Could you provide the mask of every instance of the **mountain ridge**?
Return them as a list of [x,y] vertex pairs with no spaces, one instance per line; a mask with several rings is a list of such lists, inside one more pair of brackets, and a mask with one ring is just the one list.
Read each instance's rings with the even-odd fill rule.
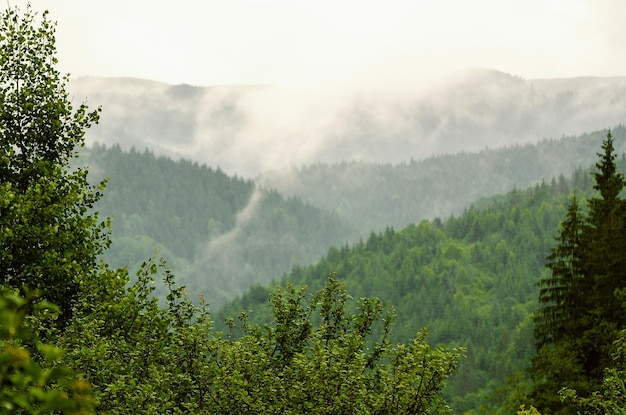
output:
[[[151,256],[156,248],[174,267],[184,282],[193,292],[202,293],[216,306],[254,284],[267,283],[298,266],[303,266],[316,261],[331,247],[353,242],[390,227],[400,229],[408,225],[460,213],[477,200],[494,194],[556,180],[578,168],[587,168],[593,159],[594,151],[604,132],[593,134],[495,150],[436,157],[400,165],[380,165],[357,162],[328,166],[319,164],[301,168],[300,174],[280,175],[281,179],[291,177],[290,189],[273,183],[245,179],[185,159],[173,160],[150,151],[122,150],[120,146],[108,148],[97,146],[86,149],[81,159],[89,165],[93,181],[111,176],[103,199],[96,207],[104,216],[114,216],[112,246],[107,252],[107,262],[115,266],[129,265],[132,269]],[[625,150],[626,128],[616,128],[614,132],[616,149]],[[563,157],[567,163],[556,162]]]
[[119,144],[125,149],[147,147],[161,155],[188,159],[223,169],[230,174],[253,178],[267,170],[318,162],[361,161],[400,163],[423,159],[433,155],[536,142],[542,139],[574,135],[622,124],[626,116],[621,108],[626,107],[626,83],[623,78],[572,78],[568,80],[527,80],[497,71],[475,70],[464,72],[443,83],[386,94],[369,91],[338,91],[288,88],[264,85],[199,87],[188,85],[172,85],[128,78],[115,79],[81,78],[69,82],[69,91],[75,97],[87,97],[89,103],[103,106],[101,122],[87,133],[87,143]]

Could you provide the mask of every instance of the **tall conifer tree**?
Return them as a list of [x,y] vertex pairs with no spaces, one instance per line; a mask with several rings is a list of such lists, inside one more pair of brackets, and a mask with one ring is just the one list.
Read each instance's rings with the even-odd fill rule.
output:
[[626,315],[620,291],[626,289],[626,253],[624,239],[626,211],[625,204],[620,195],[625,184],[623,174],[617,172],[612,134],[608,132],[593,175],[595,182],[594,189],[599,193],[588,201],[588,214],[581,215],[575,198],[569,206],[567,219],[563,222],[557,246],[553,248],[546,264],[551,272],[549,276],[540,280],[539,308],[535,314],[537,351],[531,369],[535,383],[533,395],[536,405],[548,413],[575,414],[577,409],[556,399],[556,393],[563,387],[574,389],[584,395],[600,388],[605,368],[611,366],[613,343],[626,323]]
[[599,384],[603,378],[604,369],[612,365],[613,343],[626,322],[626,316],[622,302],[617,294],[618,290],[626,288],[626,255],[623,242],[624,235],[625,203],[620,194],[624,186],[624,175],[618,172],[615,164],[616,156],[610,131],[602,145],[603,152],[598,154],[600,159],[596,165],[597,171],[593,173],[595,182],[594,189],[599,193],[588,201],[589,210],[582,236],[586,247],[582,262],[591,284],[585,295],[590,304],[584,324],[588,329],[581,340],[586,374]]
[[584,294],[581,289],[584,284],[584,277],[581,265],[583,219],[577,198],[573,195],[568,208],[567,219],[561,224],[561,232],[558,238],[558,245],[553,248],[546,260],[546,265],[551,271],[551,276],[541,279],[539,283],[540,289],[539,301],[543,306],[542,311],[535,316],[535,335],[538,346],[548,343],[558,341],[564,337],[576,335],[577,326],[571,324],[580,318]]
[[616,170],[614,149],[612,137],[609,131],[602,147],[604,152],[598,154],[600,160],[596,165],[597,170],[594,174],[595,182],[594,189],[598,191],[599,195],[589,200],[589,213],[583,236],[589,247],[585,261],[590,273],[594,278],[596,299],[600,314],[603,319],[615,321],[624,321],[625,315],[621,302],[615,295],[615,290],[626,287],[626,253],[624,249],[624,221],[626,212],[624,200],[620,198],[620,194],[624,187],[624,175]]

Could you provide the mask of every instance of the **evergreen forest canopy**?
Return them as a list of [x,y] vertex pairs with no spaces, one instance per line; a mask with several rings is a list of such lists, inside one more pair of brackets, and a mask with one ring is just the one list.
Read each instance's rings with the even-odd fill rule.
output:
[[[112,247],[104,252],[103,259],[114,267],[128,265],[135,270],[158,246],[159,254],[175,267],[178,279],[192,291],[202,293],[214,309],[256,284],[267,284],[298,265],[313,263],[326,253],[329,247],[356,243],[372,231],[379,232],[390,226],[399,229],[422,220],[461,214],[472,201],[518,188],[522,189],[562,175],[568,175],[578,167],[592,165],[596,144],[601,141],[603,132],[545,141],[535,145],[517,146],[471,154],[446,155],[408,164],[392,165],[357,163],[309,166],[296,171],[268,174],[254,182],[226,175],[221,171],[184,160],[174,161],[147,151],[122,151],[117,145],[109,148],[99,145],[81,151],[79,161],[90,166],[93,183],[108,177],[107,190],[95,206],[103,216],[112,217]],[[626,129],[617,126],[613,131],[617,146],[625,143]]]
[[[599,131],[591,134],[540,141],[536,144],[517,145],[495,149],[487,149],[474,153],[461,153],[433,156],[423,160],[395,165],[358,162],[346,162],[334,164],[318,164],[285,170],[270,171],[261,175],[256,181],[263,186],[273,188],[286,195],[293,196],[313,205],[338,214],[343,220],[354,224],[358,229],[379,232],[389,226],[398,229],[425,219],[443,218],[460,214],[472,203],[481,198],[505,193],[515,188],[521,189],[562,176],[568,176],[577,168],[591,166],[594,162],[595,152],[606,131]],[[623,143],[626,136],[626,129],[621,125],[612,130],[619,154],[626,150]]]
[[[341,276],[349,291],[356,297],[374,295],[395,307],[398,315],[394,341],[403,341],[422,327],[427,326],[432,344],[461,344],[468,348],[467,358],[462,362],[445,395],[457,413],[476,411],[483,413],[514,413],[521,403],[534,403],[527,398],[532,384],[525,372],[534,353],[534,311],[539,305],[537,283],[540,277],[547,278],[546,259],[554,246],[560,223],[566,216],[569,197],[574,193],[582,202],[594,196],[593,179],[589,171],[577,169],[568,180],[564,178],[536,185],[526,190],[514,190],[505,195],[480,200],[461,215],[443,220],[423,221],[396,231],[390,228],[350,247],[330,248],[326,256],[316,264],[297,268],[284,276],[281,282],[320,288],[328,272],[335,271]],[[250,310],[250,317],[263,322],[269,318],[264,301],[273,288],[256,286],[219,312],[216,321],[241,309]],[[618,170],[626,170],[626,159],[617,159]]]
[[[131,284],[126,268],[114,269],[96,259],[108,245],[107,224],[91,211],[105,184],[89,185],[86,170],[69,165],[84,142],[84,130],[98,121],[98,110],[90,112],[84,103],[74,110],[65,90],[66,79],[55,70],[54,26],[44,12],[40,22],[29,6],[24,14],[10,7],[0,17],[0,87],[2,102],[0,109],[0,170],[2,181],[0,188],[0,261],[2,268],[0,292],[0,408],[12,413],[92,413],[96,410],[109,413],[400,413],[446,412],[440,392],[465,351],[452,348],[430,348],[421,332],[406,344],[392,344],[388,339],[394,315],[376,298],[358,300],[355,310],[348,310],[349,297],[333,274],[324,289],[309,297],[304,289],[277,290],[272,298],[274,323],[258,326],[242,319],[240,338],[214,331],[205,305],[193,306],[166,266],[149,260],[136,272],[136,281]],[[168,290],[164,309],[152,294],[152,278],[160,269]]]
[[[99,109],[91,111],[84,104],[74,109],[65,90],[66,79],[55,70],[54,26],[45,15],[8,8],[0,19],[0,86],[2,102],[0,109],[0,254],[0,408],[13,413],[321,413],[517,413],[520,404],[534,405],[546,413],[573,413],[577,410],[617,413],[623,408],[624,359],[622,266],[624,209],[621,194],[626,159],[616,157],[617,129],[605,138],[593,176],[578,168],[569,180],[563,177],[478,202],[457,217],[417,221],[397,231],[390,227],[366,240],[329,249],[319,263],[294,267],[277,288],[255,285],[212,318],[205,300],[191,301],[166,263],[153,256],[137,266],[122,267],[99,259],[109,248],[109,223],[96,213],[107,183],[87,181],[87,169],[75,167],[86,129],[99,120]],[[95,167],[107,160],[136,159],[166,194],[164,167],[180,170],[188,187],[203,190],[197,204],[198,222],[185,223],[183,205],[172,202],[165,217],[149,187],[135,189],[145,202],[127,201],[128,190],[111,185],[112,199],[129,203],[121,224],[131,248],[133,227],[147,233],[146,245],[170,238],[177,242],[162,250],[189,257],[204,231],[234,237],[241,222],[271,231],[290,230],[320,239],[325,231],[341,240],[356,228],[342,223],[340,212],[331,213],[196,164],[159,159],[150,154],[95,147],[89,152]],[[164,233],[152,233],[143,218],[162,220]],[[252,200],[266,214],[251,222],[247,214]],[[176,228],[204,230],[190,235],[191,243],[175,236]],[[152,282],[161,278],[164,292],[158,297]],[[287,239],[275,245],[284,249],[300,240]],[[134,167],[118,163],[117,170]],[[519,413],[538,413],[534,408]]]
[[[617,170],[613,141],[609,131],[605,140],[593,175],[595,194],[582,206],[574,196],[569,203],[566,219],[563,223],[557,245],[551,249],[547,264],[551,273],[540,280],[539,307],[535,317],[535,333],[537,352],[533,359],[531,370],[534,381],[532,397],[540,406],[549,409],[550,413],[574,414],[579,408],[577,402],[562,403],[553,396],[565,386],[587,397],[601,389],[605,380],[605,371],[615,365],[615,360],[624,357],[619,355],[621,345],[617,342],[619,338],[625,339],[624,323],[626,319],[626,202],[621,195],[625,184],[624,175]],[[613,386],[621,382],[621,404],[624,405],[623,376],[617,378],[612,374],[611,382]],[[604,395],[598,395],[599,399],[605,399]]]
[[293,198],[286,198],[275,191],[257,187],[252,181],[228,177],[223,172],[183,160],[175,161],[162,157],[155,157],[152,152],[123,151],[117,146],[107,149],[101,145],[82,152],[79,160],[99,172],[102,178],[107,177],[107,191],[95,207],[101,214],[112,217],[112,246],[103,255],[104,260],[113,267],[128,266],[135,269],[158,248],[159,255],[165,257],[176,270],[180,282],[196,293],[202,293],[213,307],[218,307],[236,295],[243,292],[253,283],[267,283],[299,263],[309,263],[319,258],[330,245],[340,245],[356,238],[356,229],[345,224],[336,214],[326,212]]

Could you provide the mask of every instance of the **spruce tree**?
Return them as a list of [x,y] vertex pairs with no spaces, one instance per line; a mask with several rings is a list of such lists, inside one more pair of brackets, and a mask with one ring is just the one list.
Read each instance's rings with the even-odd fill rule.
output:
[[620,194],[624,186],[624,176],[616,170],[616,156],[610,131],[602,145],[603,152],[598,154],[600,159],[596,164],[596,170],[593,174],[597,195],[588,201],[589,210],[582,236],[586,247],[582,261],[591,286],[585,294],[589,304],[584,323],[588,329],[581,340],[585,358],[583,359],[586,374],[599,384],[603,378],[604,368],[611,366],[613,350],[612,345],[625,322],[626,315],[621,300],[617,294],[618,290],[626,288],[626,253],[623,241],[624,235],[625,203]]
[[557,392],[564,387],[576,390],[583,396],[600,389],[605,368],[610,367],[615,340],[626,321],[622,293],[626,287],[626,253],[624,239],[626,208],[620,194],[625,184],[623,175],[617,171],[615,162],[616,158],[612,135],[608,132],[593,174],[597,195],[589,200],[586,214],[582,215],[575,197],[570,204],[566,220],[562,224],[560,235],[546,262],[551,275],[540,280],[539,307],[535,315],[535,334],[537,351],[532,363],[531,372],[535,383],[532,395],[537,406],[547,413],[574,414],[578,411],[571,403],[563,403],[557,396]]
[[577,198],[573,195],[568,208],[566,220],[562,223],[557,245],[553,247],[550,254],[546,259],[546,265],[551,274],[539,281],[539,302],[541,307],[535,315],[535,335],[537,350],[532,362],[531,373],[535,381],[532,396],[534,405],[549,413],[576,414],[576,409],[572,403],[563,404],[558,395],[558,391],[563,387],[563,380],[567,379],[567,385],[579,391],[589,392],[591,388],[584,374],[578,342],[585,330],[581,322],[587,308],[585,286],[590,285],[582,266],[584,246],[582,235],[584,220]]
[[540,289],[539,301],[543,306],[542,311],[535,316],[535,336],[538,346],[553,342],[557,342],[565,337],[577,335],[578,325],[573,323],[578,321],[583,311],[581,307],[584,297],[583,286],[585,282],[581,267],[583,217],[582,216],[577,198],[573,194],[568,207],[567,218],[561,225],[561,231],[558,239],[558,245],[553,248],[546,260],[546,266],[551,270],[550,277],[542,278],[539,283]]
[[625,201],[619,197],[624,185],[624,174],[617,172],[612,136],[609,132],[602,146],[604,152],[598,154],[600,161],[596,164],[597,172],[593,173],[596,183],[594,187],[599,195],[589,200],[589,211],[587,223],[584,229],[584,237],[589,248],[585,259],[585,263],[594,279],[596,300],[599,313],[602,319],[619,322],[624,320],[626,316],[621,303],[615,295],[615,290],[626,287],[626,255],[624,243],[624,221],[626,216]]

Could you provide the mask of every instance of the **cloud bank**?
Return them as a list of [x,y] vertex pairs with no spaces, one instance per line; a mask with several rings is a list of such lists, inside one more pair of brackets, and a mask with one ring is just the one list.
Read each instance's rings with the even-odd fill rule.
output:
[[119,144],[124,148],[151,148],[157,153],[194,160],[221,169],[230,174],[253,178],[263,172],[311,163],[361,160],[382,163],[396,163],[422,159],[432,155],[493,148],[609,128],[626,121],[626,78],[578,78],[554,80],[527,80],[496,71],[477,69],[457,73],[445,81],[422,88],[393,91],[278,87],[274,86],[235,86],[195,87],[187,85],[173,85],[128,78],[79,78],[70,84],[71,95],[76,102],[86,99],[91,106],[103,105],[101,122],[87,133],[87,143]]

